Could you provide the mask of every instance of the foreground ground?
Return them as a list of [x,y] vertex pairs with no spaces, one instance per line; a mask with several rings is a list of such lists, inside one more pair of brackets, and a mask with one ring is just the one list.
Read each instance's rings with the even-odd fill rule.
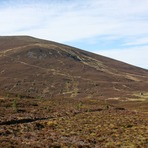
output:
[[108,98],[104,100],[100,100],[97,98],[82,99],[62,98],[47,99],[39,98],[34,99],[30,98],[19,98],[19,96],[15,98],[5,97],[0,98],[0,147],[25,147],[23,148],[32,147],[37,147],[41,148],[46,147],[54,147],[58,148],[63,147],[63,148],[70,147],[70,148],[74,147],[107,148],[117,147],[130,148],[148,148],[148,94],[135,94],[128,98],[124,98],[121,101],[120,98]]

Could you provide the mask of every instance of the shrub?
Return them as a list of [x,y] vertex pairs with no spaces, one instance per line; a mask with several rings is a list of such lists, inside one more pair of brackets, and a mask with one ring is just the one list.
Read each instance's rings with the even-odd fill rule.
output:
[[13,110],[17,112],[18,110],[16,100],[13,100],[12,106]]

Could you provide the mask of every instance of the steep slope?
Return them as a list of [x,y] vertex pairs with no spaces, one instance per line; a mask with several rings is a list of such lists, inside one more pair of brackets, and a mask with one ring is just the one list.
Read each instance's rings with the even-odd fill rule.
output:
[[50,98],[54,96],[77,97],[108,97],[108,96],[112,97],[119,96],[119,95],[123,96],[132,92],[137,91],[148,91],[148,70],[146,70],[111,59],[75,48],[61,44],[49,41],[42,40],[27,36],[14,36],[10,37],[0,37],[0,90],[2,94],[17,94],[22,96],[39,97],[45,97]]

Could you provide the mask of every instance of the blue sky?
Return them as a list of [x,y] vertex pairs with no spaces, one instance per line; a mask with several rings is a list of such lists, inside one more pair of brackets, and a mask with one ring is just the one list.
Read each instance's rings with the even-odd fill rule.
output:
[[73,46],[99,54],[113,58],[134,65],[148,69],[148,1],[146,0],[89,0],[0,0],[0,36],[9,35],[30,35],[36,37],[55,41]]

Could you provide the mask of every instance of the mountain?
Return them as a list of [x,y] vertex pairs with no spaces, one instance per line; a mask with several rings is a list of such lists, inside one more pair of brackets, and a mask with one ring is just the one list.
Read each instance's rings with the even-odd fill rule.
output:
[[135,92],[148,92],[148,70],[137,67],[115,60],[99,55],[82,50],[55,42],[44,40],[39,39],[28,36],[1,36],[0,39],[0,91],[1,95],[18,95],[22,97],[43,97],[47,98],[56,97],[74,97],[78,98],[85,97],[98,97],[102,98],[107,97],[114,97],[123,96],[129,95]]

